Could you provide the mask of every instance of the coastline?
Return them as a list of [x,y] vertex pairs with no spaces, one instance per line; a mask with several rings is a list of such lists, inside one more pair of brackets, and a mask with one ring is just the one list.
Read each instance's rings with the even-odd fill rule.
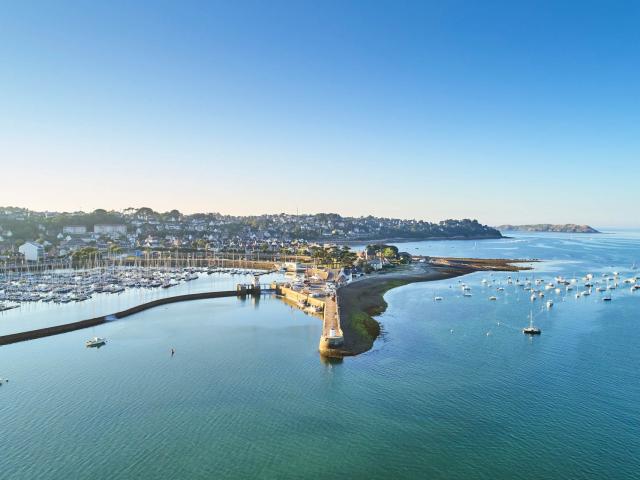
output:
[[428,241],[445,241],[468,240],[490,240],[510,238],[504,235],[499,236],[461,236],[439,237],[394,237],[370,239],[365,238],[359,239],[332,240],[332,243],[339,245],[347,245],[374,244],[397,243],[404,243]]
[[329,352],[328,356],[334,357],[355,356],[370,350],[381,331],[380,323],[372,317],[380,315],[386,310],[387,304],[383,297],[386,292],[394,288],[414,283],[452,278],[479,271],[513,271],[530,270],[528,266],[517,266],[513,264],[530,263],[538,260],[508,259],[485,259],[434,257],[428,264],[414,264],[391,271],[377,274],[356,281],[341,288],[338,295],[338,302],[341,314],[340,318],[341,326],[344,336],[344,342],[342,346]]

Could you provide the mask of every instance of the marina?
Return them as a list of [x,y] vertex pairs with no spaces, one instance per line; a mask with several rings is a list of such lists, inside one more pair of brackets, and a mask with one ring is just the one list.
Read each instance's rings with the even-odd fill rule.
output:
[[223,274],[249,276],[266,274],[267,270],[231,268],[192,268],[114,267],[110,268],[47,270],[34,273],[22,271],[14,272],[6,269],[0,276],[0,309],[15,308],[23,303],[36,302],[51,303],[55,304],[86,301],[96,294],[120,294],[129,289],[166,289],[198,279],[200,275]]

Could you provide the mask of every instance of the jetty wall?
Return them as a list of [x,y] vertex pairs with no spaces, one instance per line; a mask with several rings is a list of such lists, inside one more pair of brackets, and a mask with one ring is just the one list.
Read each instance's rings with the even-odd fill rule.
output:
[[[229,291],[205,292],[168,297],[141,304],[119,312],[112,314],[66,324],[0,336],[0,346],[41,338],[96,326],[116,319],[120,319],[158,306],[185,301],[227,297],[241,296],[237,290]],[[253,292],[247,291],[242,292],[250,294]]]
[[311,305],[320,307],[324,309],[325,305],[324,301],[318,298],[312,297],[308,295],[294,290],[290,288],[281,286],[279,289],[279,293],[287,299],[295,303],[302,302],[307,302]]
[[337,299],[332,297],[315,298],[287,287],[280,287],[279,293],[281,293],[285,299],[296,304],[299,302],[306,302],[311,305],[322,307],[323,328],[319,344],[319,351],[323,356],[332,357],[341,357],[345,355],[341,348],[344,342],[343,333],[340,324],[340,317]]

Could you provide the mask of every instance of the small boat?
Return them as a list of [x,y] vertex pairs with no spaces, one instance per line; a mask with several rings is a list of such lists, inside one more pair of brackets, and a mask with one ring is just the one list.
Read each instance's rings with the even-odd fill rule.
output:
[[94,337],[92,339],[88,340],[85,342],[85,346],[89,348],[94,347],[98,347],[102,346],[106,344],[106,338]]
[[495,296],[490,296],[489,299],[491,301],[496,301],[497,299],[497,297]]
[[546,305],[548,309],[552,308],[554,304],[553,300],[548,300],[546,304]]
[[434,296],[434,301],[442,301],[443,299],[444,298],[440,296],[436,296],[435,298]]
[[606,302],[611,302],[612,300],[612,299],[611,295],[608,294],[604,296],[602,300]]
[[532,335],[537,335],[541,334],[541,330],[533,325],[532,312],[530,312],[530,322],[528,327],[523,328],[523,334]]
[[468,292],[465,291],[463,294],[463,297],[472,297],[472,294]]

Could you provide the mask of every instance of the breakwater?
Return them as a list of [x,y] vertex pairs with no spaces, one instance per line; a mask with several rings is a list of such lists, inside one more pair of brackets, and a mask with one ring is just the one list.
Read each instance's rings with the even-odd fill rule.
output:
[[343,338],[336,299],[331,297],[321,300],[275,283],[265,285],[253,284],[238,284],[236,290],[227,291],[205,292],[167,297],[148,302],[111,314],[80,321],[0,336],[0,346],[42,338],[97,326],[112,321],[125,318],[134,314],[160,306],[178,302],[227,297],[243,297],[275,292],[297,305],[304,301],[307,305],[321,308],[323,320],[323,329],[320,341],[319,350],[323,355],[340,357],[344,355],[338,347],[342,344]]
[[229,291],[206,292],[181,295],[163,298],[141,304],[113,314],[101,316],[90,319],[55,326],[0,336],[0,346],[51,336],[96,326],[111,321],[124,318],[143,311],[163,305],[185,301],[238,296],[242,297],[247,295],[260,293],[260,289],[254,290],[250,288],[244,287],[245,288]]
[[322,299],[316,298],[304,293],[296,291],[287,287],[280,287],[278,291],[284,298],[296,305],[305,304],[314,307],[320,307],[322,311],[323,325],[322,333],[319,344],[319,350],[322,355],[328,357],[344,357],[344,352],[341,348],[344,338],[340,323],[339,306],[338,308],[337,297],[327,296]]

